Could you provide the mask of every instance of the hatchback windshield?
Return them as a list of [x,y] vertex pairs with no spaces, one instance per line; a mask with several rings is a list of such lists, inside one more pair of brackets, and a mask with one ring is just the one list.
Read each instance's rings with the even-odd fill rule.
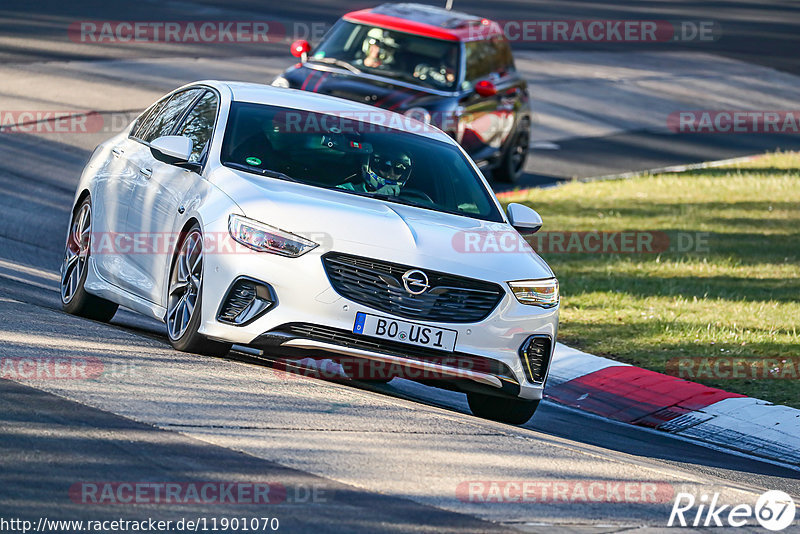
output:
[[[470,163],[456,146],[419,135],[358,120],[354,113],[321,114],[268,105],[233,102],[222,147],[221,161],[226,166],[264,176],[288,180],[357,195],[372,197],[387,201],[498,222],[503,220],[489,192]],[[375,110],[385,118],[399,117],[380,110]]]
[[336,59],[360,70],[442,90],[454,90],[458,80],[459,46],[457,42],[440,40],[367,25],[342,21],[334,27],[326,38],[313,53],[309,60],[313,62],[331,62]]

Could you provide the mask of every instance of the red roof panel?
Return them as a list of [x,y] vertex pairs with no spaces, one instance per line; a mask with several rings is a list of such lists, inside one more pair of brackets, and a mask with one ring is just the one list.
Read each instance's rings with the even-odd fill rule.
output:
[[451,29],[441,28],[437,26],[372,12],[371,8],[345,14],[343,18],[350,21],[432,38],[451,41],[464,41],[485,39],[494,35],[502,35],[502,30],[498,24],[488,20],[478,25],[472,25]]

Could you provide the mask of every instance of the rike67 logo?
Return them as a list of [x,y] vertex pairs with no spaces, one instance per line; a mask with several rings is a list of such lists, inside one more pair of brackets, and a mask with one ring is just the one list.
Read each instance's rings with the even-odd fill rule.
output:
[[711,496],[704,494],[697,499],[690,493],[681,492],[677,494],[666,526],[695,527],[720,527],[724,526],[737,527],[745,526],[753,516],[762,527],[771,531],[781,531],[793,524],[796,513],[795,504],[791,496],[782,491],[773,490],[766,492],[759,497],[754,507],[748,504],[739,504],[734,506],[718,504],[720,496],[717,492]]

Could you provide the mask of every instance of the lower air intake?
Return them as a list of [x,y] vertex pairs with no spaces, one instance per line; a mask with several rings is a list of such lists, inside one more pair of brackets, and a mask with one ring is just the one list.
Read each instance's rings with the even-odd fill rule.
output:
[[552,343],[550,337],[546,336],[531,336],[522,345],[519,352],[525,374],[529,382],[536,384],[540,384],[544,382],[551,357]]
[[220,322],[239,326],[247,324],[258,318],[275,305],[276,300],[270,287],[266,284],[247,278],[238,278],[229,290],[223,302],[217,317]]

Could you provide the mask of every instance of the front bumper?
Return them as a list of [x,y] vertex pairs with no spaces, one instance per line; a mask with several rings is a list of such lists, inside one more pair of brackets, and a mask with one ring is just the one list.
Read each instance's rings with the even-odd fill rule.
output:
[[[508,290],[492,313],[482,321],[474,323],[443,323],[416,321],[427,325],[457,331],[455,353],[440,352],[442,358],[475,358],[484,363],[470,370],[461,366],[418,355],[415,347],[386,347],[385,343],[375,346],[376,339],[358,335],[359,343],[340,337],[347,333],[351,339],[356,313],[361,312],[402,320],[409,320],[356,303],[338,295],[332,288],[324,269],[320,251],[314,250],[298,258],[288,258],[265,253],[210,254],[205,257],[201,333],[210,338],[237,344],[254,346],[280,356],[302,358],[317,352],[403,365],[461,379],[459,389],[471,389],[474,384],[497,394],[516,396],[527,399],[541,399],[545,381],[533,383],[527,379],[519,352],[520,348],[531,335],[547,336],[552,341],[556,340],[559,307],[547,310],[520,304]],[[268,284],[273,290],[277,303],[257,319],[239,327],[217,321],[217,314],[232,282],[239,277],[248,277]],[[290,330],[286,325],[311,325],[318,328],[313,334]],[[358,250],[343,251],[369,257],[369,251],[360,245]],[[380,257],[376,250],[371,257]]]
[[[294,323],[281,326],[258,337],[250,345],[264,350],[270,354],[291,359],[301,359],[314,352],[321,352],[332,356],[347,367],[347,374],[354,378],[367,379],[399,377],[446,386],[455,389],[467,391],[477,390],[507,396],[520,396],[520,384],[510,367],[497,360],[458,352],[446,352],[355,334],[349,331],[311,324]],[[359,366],[356,360],[367,360],[369,364]]]

